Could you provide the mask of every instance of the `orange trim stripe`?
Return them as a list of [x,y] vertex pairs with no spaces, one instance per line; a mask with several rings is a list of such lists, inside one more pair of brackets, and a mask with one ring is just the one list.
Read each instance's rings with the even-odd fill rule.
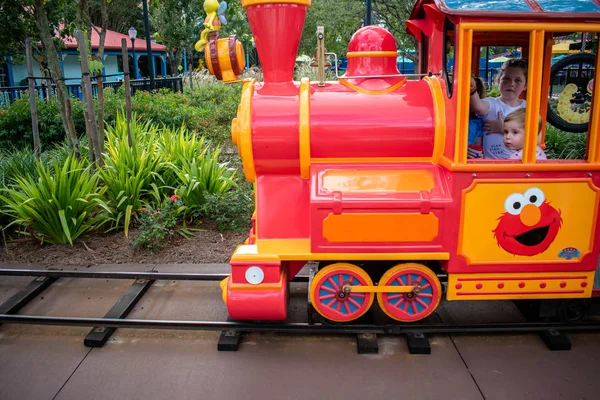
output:
[[349,52],[346,54],[347,58],[368,57],[398,57],[398,53],[393,51],[366,51],[362,52],[358,51],[360,52]]
[[260,5],[275,4],[295,4],[308,7],[311,7],[312,0],[242,0],[242,7],[245,8],[252,6]]
[[339,83],[349,88],[361,93],[372,95],[380,95],[389,93],[395,90],[404,85],[407,79],[402,78],[399,82],[385,89],[377,91],[369,90],[361,88],[359,86],[349,83],[344,78],[339,79]]
[[436,164],[444,151],[446,138],[446,128],[445,107],[442,89],[438,79],[431,77],[425,77],[423,80],[427,82],[430,88],[432,94],[435,122],[435,139],[433,153],[431,161]]
[[311,162],[310,149],[310,82],[309,78],[305,77],[301,79],[299,91],[299,146],[300,170],[302,179],[309,179],[310,175],[310,166]]

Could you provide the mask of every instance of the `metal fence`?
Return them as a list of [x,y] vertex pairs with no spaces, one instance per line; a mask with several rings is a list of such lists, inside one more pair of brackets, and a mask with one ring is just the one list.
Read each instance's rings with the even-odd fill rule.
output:
[[[0,106],[6,106],[20,98],[29,91],[28,86],[15,86],[11,87],[0,87]],[[159,78],[155,79],[154,89],[161,89],[166,88],[176,92],[183,92],[183,77],[172,77],[170,78]],[[35,87],[36,95],[41,99],[45,100],[56,96],[56,88],[54,84],[51,85],[41,85]],[[139,90],[146,91],[151,91],[151,84],[149,79],[130,80],[132,94]],[[81,84],[67,84],[67,89],[70,96],[82,100],[82,93]],[[111,88],[116,92],[122,85],[124,81],[115,81],[113,82],[103,82],[104,89]],[[93,81],[92,86],[93,95],[96,96],[98,91],[97,83]]]

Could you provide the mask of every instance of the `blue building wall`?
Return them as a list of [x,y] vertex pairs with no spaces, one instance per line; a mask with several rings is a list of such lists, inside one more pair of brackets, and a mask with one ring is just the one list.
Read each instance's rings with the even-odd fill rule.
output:
[[[63,72],[63,76],[68,79],[65,84],[81,84],[81,73],[79,55],[72,49],[62,53],[61,68]],[[27,69],[26,64],[8,64],[9,72],[12,76],[13,81],[11,86],[27,86],[26,78],[27,76]],[[104,66],[103,75],[114,75],[119,73],[118,58],[122,53],[113,51],[106,51],[104,58]],[[161,53],[153,53],[156,65],[156,76],[161,75],[166,76],[166,55]],[[122,80],[122,76],[110,76],[104,79],[105,82],[112,82]],[[38,62],[34,58],[34,76],[40,76],[40,67]],[[145,53],[140,53],[136,52],[136,60],[142,57],[146,57]],[[40,85],[41,81],[36,79],[36,85]]]

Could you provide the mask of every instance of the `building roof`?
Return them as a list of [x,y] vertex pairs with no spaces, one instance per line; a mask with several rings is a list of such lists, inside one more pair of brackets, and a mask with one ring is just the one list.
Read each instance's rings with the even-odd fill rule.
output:
[[[128,34],[122,34],[111,30],[107,30],[105,42],[105,50],[121,50],[121,41],[124,37],[126,39],[128,51],[132,51],[131,41]],[[146,42],[144,38],[137,38],[135,41],[135,51],[146,51]],[[92,30],[91,45],[92,50],[96,50],[99,45],[99,36],[96,30]],[[66,37],[64,41],[67,48],[74,49],[78,47],[76,39],[72,37]],[[166,52],[167,50],[166,46],[155,43],[151,43],[152,52]]]

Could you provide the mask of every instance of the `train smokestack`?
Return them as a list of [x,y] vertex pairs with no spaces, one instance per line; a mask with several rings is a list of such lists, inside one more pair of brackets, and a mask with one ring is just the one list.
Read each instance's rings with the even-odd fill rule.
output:
[[246,10],[260,61],[262,65],[265,83],[280,83],[291,82],[293,78],[294,67],[307,10],[311,5],[311,0],[242,0],[242,6]]

